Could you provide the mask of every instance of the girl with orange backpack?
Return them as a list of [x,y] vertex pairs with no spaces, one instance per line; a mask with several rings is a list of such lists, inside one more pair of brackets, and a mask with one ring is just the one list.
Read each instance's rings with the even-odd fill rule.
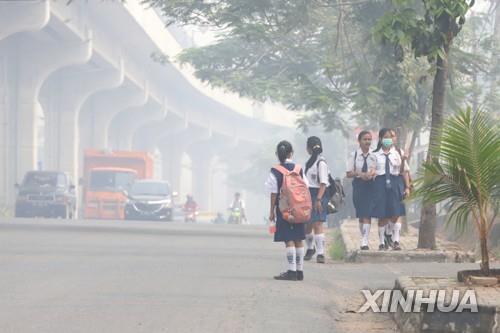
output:
[[304,222],[310,218],[311,210],[311,201],[308,190],[307,185],[304,180],[303,172],[300,166],[292,162],[293,149],[291,144],[287,141],[281,141],[278,145],[276,151],[280,164],[272,168],[265,185],[267,190],[270,194],[270,207],[269,220],[271,223],[276,221],[276,230],[274,234],[274,242],[284,242],[286,247],[287,271],[273,278],[280,280],[302,281],[304,277],[303,268],[304,247],[303,242],[305,238],[305,233]]

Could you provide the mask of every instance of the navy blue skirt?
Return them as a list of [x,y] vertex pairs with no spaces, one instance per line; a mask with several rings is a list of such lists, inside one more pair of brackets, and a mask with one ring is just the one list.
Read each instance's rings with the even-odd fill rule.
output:
[[274,241],[277,242],[300,241],[305,239],[305,228],[304,223],[296,224],[292,224],[283,219],[281,212],[277,208],[276,217],[276,231],[274,235]]
[[353,192],[353,203],[355,208],[356,214],[356,218],[370,218],[373,207],[373,203],[375,194],[374,192],[375,184],[373,180],[365,181],[359,178],[354,178],[352,182]]
[[371,217],[376,218],[389,218],[397,216],[406,216],[405,207],[403,202],[404,194],[404,182],[402,176],[396,176],[392,175],[390,176],[391,182],[391,188],[387,188],[385,175],[375,177],[374,186],[374,196],[371,213]]
[[320,222],[325,222],[327,217],[328,209],[328,203],[329,199],[324,194],[321,201],[322,209],[321,213],[318,212],[316,208],[316,202],[319,191],[319,188],[309,188],[309,189],[311,196],[312,203],[313,209],[311,214],[311,218],[309,222],[309,223]]

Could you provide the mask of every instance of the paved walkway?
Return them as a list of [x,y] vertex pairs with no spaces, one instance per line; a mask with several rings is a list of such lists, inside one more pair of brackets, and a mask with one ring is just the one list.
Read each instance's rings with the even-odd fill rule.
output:
[[470,257],[455,243],[443,240],[438,238],[437,243],[438,250],[427,250],[417,249],[418,239],[418,232],[415,228],[410,226],[407,234],[402,234],[400,239],[401,251],[395,251],[391,250],[383,251],[378,250],[379,243],[378,240],[378,229],[376,221],[372,222],[372,227],[370,232],[369,243],[370,251],[360,251],[360,237],[359,224],[357,220],[346,220],[341,226],[341,233],[346,249],[346,261],[355,262],[413,262],[417,261],[430,262],[466,262],[470,261]]

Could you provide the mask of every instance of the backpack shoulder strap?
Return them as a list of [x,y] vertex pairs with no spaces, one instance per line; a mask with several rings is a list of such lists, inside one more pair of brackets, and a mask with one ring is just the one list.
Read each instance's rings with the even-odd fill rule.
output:
[[279,172],[284,175],[284,176],[289,174],[290,172],[290,171],[281,165],[277,165],[273,168],[275,169]]
[[297,164],[294,166],[293,172],[296,172],[294,173],[300,174],[301,166]]
[[322,157],[318,157],[318,159],[316,163],[316,168],[318,169],[317,178],[318,183],[320,182],[319,177],[319,164],[320,162],[324,162],[326,165],[327,163],[325,158],[321,156]]
[[405,163],[407,158],[404,156],[403,155],[400,148],[398,147],[397,146],[396,150],[399,154],[401,159],[400,172],[400,174],[403,174],[405,170]]
[[354,162],[353,167],[354,165],[354,170],[352,171],[356,172],[356,165],[357,155],[358,151],[356,149],[354,156]]

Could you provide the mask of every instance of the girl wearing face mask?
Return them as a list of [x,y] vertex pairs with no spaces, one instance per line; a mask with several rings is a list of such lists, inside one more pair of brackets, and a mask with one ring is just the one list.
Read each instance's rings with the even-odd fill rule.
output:
[[[396,151],[400,156],[402,160],[402,163],[400,168],[399,183],[400,188],[404,193],[404,198],[406,198],[410,195],[411,183],[411,179],[409,166],[407,161],[407,157],[402,150],[398,147],[397,136],[395,129],[391,129],[392,138],[393,142],[393,146]],[[391,219],[386,226],[386,232],[385,236],[386,240],[386,248],[387,246],[394,247],[393,237],[394,227],[397,221]]]
[[373,190],[373,178],[375,174],[377,159],[370,149],[372,138],[370,131],[361,131],[358,136],[359,148],[352,153],[348,161],[347,172],[347,178],[353,178],[352,184],[353,190],[353,201],[356,213],[356,216],[359,220],[359,224],[361,236],[361,250],[369,250],[369,235],[371,227],[371,210],[374,197]]
[[379,233],[379,250],[385,250],[385,227],[390,221],[394,221],[394,227],[392,232],[393,250],[402,250],[399,243],[400,239],[401,223],[397,221],[400,216],[405,216],[405,208],[403,203],[404,195],[404,190],[400,185],[400,171],[403,162],[401,156],[394,147],[391,129],[384,128],[379,131],[379,140],[377,148],[374,152],[377,161],[375,173],[374,192],[374,200],[371,213],[371,217],[378,219]]

